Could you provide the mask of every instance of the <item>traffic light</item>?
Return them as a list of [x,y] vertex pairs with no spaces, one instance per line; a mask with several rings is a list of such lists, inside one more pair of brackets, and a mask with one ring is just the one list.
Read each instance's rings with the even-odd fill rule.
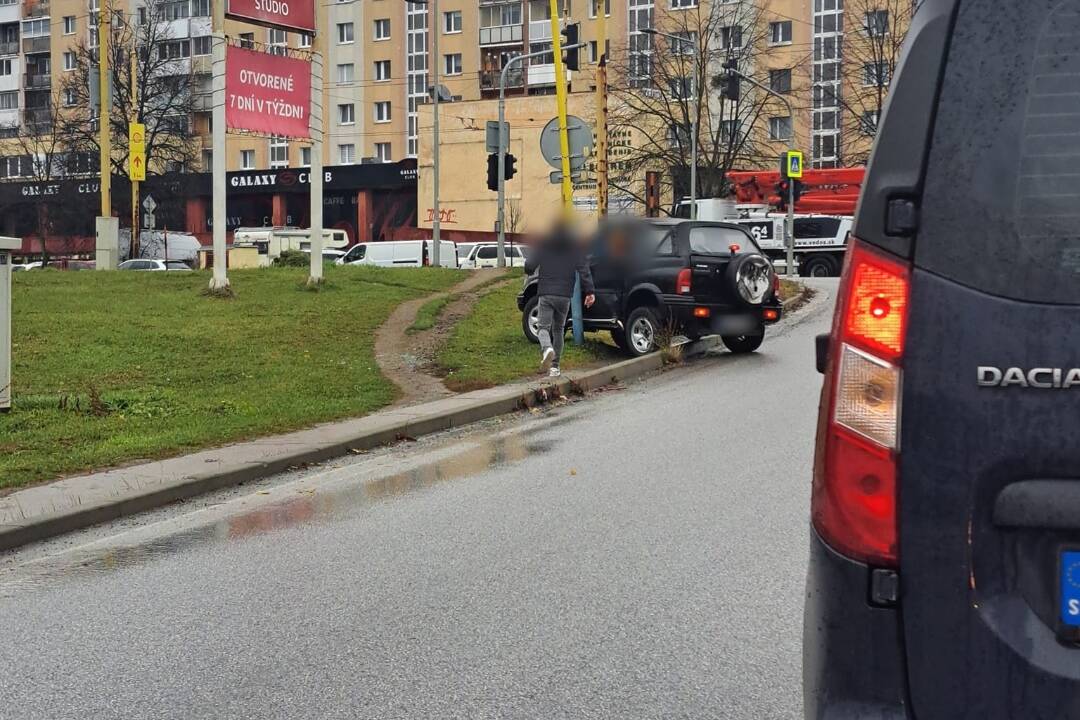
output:
[[724,72],[720,75],[720,81],[721,95],[726,98],[735,102],[739,102],[741,95],[741,90],[740,79],[737,68],[737,60],[734,58],[730,58],[723,63]]
[[[561,43],[563,47],[579,44],[579,23],[569,23],[563,29],[561,33],[562,37]],[[564,51],[564,64],[566,69],[577,71],[579,68],[579,47]]]
[[499,186],[498,167],[498,153],[489,153],[487,160],[487,188],[493,191],[497,191]]
[[789,183],[794,183],[792,189],[794,202],[799,202],[804,188],[803,181],[796,179],[783,179],[774,185],[774,190],[779,198],[778,208],[782,211],[786,211],[787,207],[789,188]]
[[511,154],[506,154],[504,162],[504,180],[511,180],[517,172],[516,165],[517,158]]

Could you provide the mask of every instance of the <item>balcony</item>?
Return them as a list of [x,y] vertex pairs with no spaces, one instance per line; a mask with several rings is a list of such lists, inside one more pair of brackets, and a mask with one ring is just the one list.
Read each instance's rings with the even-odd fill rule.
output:
[[[480,76],[480,85],[482,90],[498,90],[499,88],[501,71],[481,71]],[[524,86],[524,70],[519,66],[510,69],[506,75],[506,88],[520,88]]]
[[24,53],[44,53],[50,51],[50,36],[39,36],[37,37],[31,37],[23,38],[22,43],[22,48]]
[[32,74],[28,73],[25,77],[24,82],[24,87],[28,90],[47,89],[51,88],[51,74]]
[[31,19],[50,15],[50,7],[49,0],[26,0],[23,4],[23,15],[24,19]]
[[13,55],[19,54],[20,50],[20,45],[18,41],[0,42],[0,56]]
[[[530,86],[542,86],[555,84],[555,64],[535,64],[528,67],[528,82]],[[565,69],[566,78],[568,82],[571,80],[571,70]]]
[[523,26],[519,24],[517,25],[511,25],[482,28],[479,29],[479,45],[521,44],[523,35]]
[[48,126],[51,121],[52,115],[50,106],[40,107],[27,108],[23,110],[23,125],[30,127]]

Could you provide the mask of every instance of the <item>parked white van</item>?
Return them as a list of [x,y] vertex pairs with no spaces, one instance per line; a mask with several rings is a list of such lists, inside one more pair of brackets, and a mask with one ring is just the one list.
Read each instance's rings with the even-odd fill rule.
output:
[[[282,251],[289,250],[310,251],[310,230],[290,227],[251,227],[249,228],[239,228],[234,232],[233,243],[234,247],[257,247],[259,254],[259,267],[269,267]],[[349,243],[349,237],[343,229],[323,229],[323,249],[345,250]]]
[[[388,241],[361,243],[353,246],[343,257],[335,262],[340,265],[359,265],[363,264],[387,267],[421,267],[431,265],[432,240],[407,240],[405,241]],[[455,244],[450,241],[440,241],[440,266],[458,268],[458,262]]]

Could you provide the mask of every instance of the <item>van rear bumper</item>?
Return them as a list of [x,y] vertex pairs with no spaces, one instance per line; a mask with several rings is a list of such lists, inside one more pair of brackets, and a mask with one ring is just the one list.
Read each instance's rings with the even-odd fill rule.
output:
[[874,607],[869,602],[870,570],[866,565],[847,559],[829,548],[811,527],[803,638],[803,678],[805,720],[914,720],[906,708],[906,681],[898,609]]

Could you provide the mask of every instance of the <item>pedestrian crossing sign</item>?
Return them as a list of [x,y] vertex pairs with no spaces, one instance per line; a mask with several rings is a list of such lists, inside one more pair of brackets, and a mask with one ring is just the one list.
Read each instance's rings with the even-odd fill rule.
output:
[[802,151],[790,150],[784,154],[784,164],[785,174],[787,178],[801,179],[803,176],[803,155]]

